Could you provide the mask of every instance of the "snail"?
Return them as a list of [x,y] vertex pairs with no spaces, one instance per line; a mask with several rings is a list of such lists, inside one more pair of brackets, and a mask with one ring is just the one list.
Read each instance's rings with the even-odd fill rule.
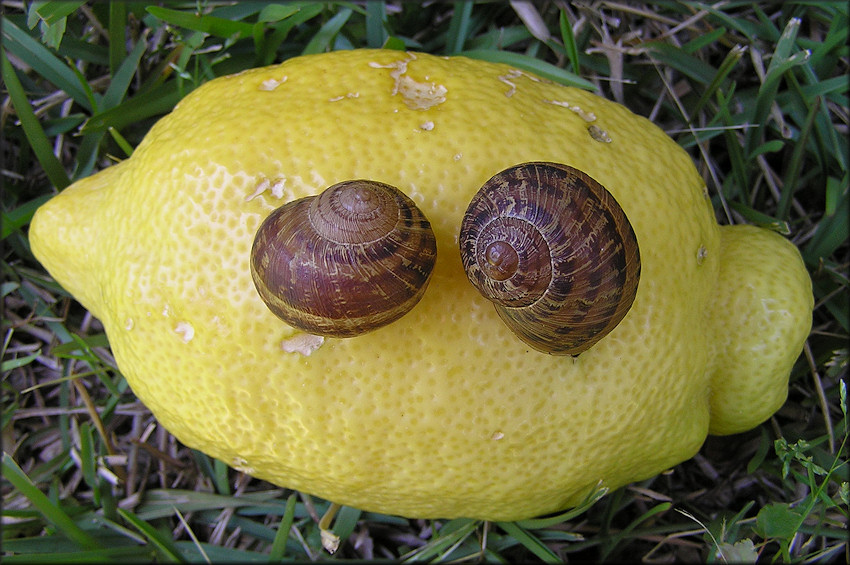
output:
[[393,186],[370,180],[350,180],[333,185],[318,195],[292,201],[276,209],[262,223],[255,236],[250,259],[251,274],[260,296],[272,312],[288,324],[309,333],[332,337],[351,337],[371,331],[397,320],[415,306],[425,292],[436,258],[436,239],[428,220],[409,197]]
[[507,326],[530,347],[547,353],[577,355],[593,346],[621,322],[635,299],[641,268],[639,251],[635,233],[622,208],[603,186],[585,173],[567,165],[545,162],[530,162],[517,165],[498,173],[485,183],[471,201],[463,219],[459,239],[462,262],[468,278],[484,297],[493,302],[498,313]]

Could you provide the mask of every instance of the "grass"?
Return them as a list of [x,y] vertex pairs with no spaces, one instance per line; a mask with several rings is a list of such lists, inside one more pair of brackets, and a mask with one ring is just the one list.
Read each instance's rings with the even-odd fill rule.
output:
[[[846,402],[848,299],[848,12],[845,2],[723,3],[546,3],[250,2],[4,2],[2,28],[3,240],[2,473],[3,560],[9,563],[135,560],[178,561],[257,561],[355,559],[485,561],[623,560],[736,562],[747,561],[847,561],[848,476]],[[403,48],[506,62],[556,81],[591,89],[653,120],[690,153],[706,181],[720,223],[755,223],[781,232],[799,247],[812,277],[816,301],[812,331],[791,376],[788,402],[775,416],[753,431],[728,437],[709,437],[698,456],[655,478],[617,490],[563,515],[515,523],[491,523],[468,520],[412,520],[361,512],[258,481],[179,444],[133,396],[111,356],[102,326],[47,275],[28,250],[27,225],[35,209],[56,191],[131,154],[151,125],[191,90],[214,77],[308,53],[361,47]],[[323,549],[323,536],[340,541],[334,555]]]

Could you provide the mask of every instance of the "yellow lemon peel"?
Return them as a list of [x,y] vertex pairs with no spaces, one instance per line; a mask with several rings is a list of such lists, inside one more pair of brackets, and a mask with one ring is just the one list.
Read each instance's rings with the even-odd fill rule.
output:
[[[501,64],[383,50],[357,50],[302,57],[210,81],[190,94],[152,128],[131,158],[75,183],[37,210],[29,231],[34,254],[57,280],[103,322],[120,369],[136,394],[180,441],[269,481],[363,509],[415,517],[466,517],[511,521],[574,506],[600,483],[609,489],[652,476],[696,454],[708,433],[733,433],[756,425],[774,413],[786,395],[788,375],[811,325],[811,284],[796,248],[777,235],[753,228],[719,227],[690,157],[657,127],[621,106],[587,92],[554,84]],[[494,172],[533,159],[575,166],[603,184],[621,204],[637,234],[643,269],[635,305],[616,329],[577,359],[549,356],[529,349],[503,325],[493,307],[471,287],[462,269],[456,241],[462,215],[473,194]],[[359,177],[392,184],[408,194],[427,215],[437,236],[438,260],[422,302],[397,322],[359,338],[311,340],[278,320],[259,299],[247,267],[254,233],[265,216],[286,201],[317,193],[335,182]]]

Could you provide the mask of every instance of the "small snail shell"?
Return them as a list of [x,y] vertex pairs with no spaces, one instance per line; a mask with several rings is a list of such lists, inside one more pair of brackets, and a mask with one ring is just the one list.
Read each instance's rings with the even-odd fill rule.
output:
[[636,294],[641,266],[636,236],[625,214],[613,197],[601,184],[577,169],[556,163],[530,162],[511,167],[493,176],[473,198],[463,219],[459,241],[463,265],[469,279],[482,295],[494,302],[497,312],[509,328],[531,347],[547,353],[576,355],[588,349],[616,327],[631,307]]
[[336,337],[352,337],[393,322],[409,311],[422,297],[436,259],[436,239],[429,222],[411,199],[394,187],[370,180],[352,180],[333,185],[319,195],[292,201],[275,210],[266,218],[257,231],[251,253],[250,268],[255,285],[261,297],[274,314],[292,326],[313,334]]

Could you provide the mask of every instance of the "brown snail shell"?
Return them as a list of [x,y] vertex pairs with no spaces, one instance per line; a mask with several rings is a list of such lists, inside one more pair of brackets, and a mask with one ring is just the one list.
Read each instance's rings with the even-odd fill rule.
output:
[[411,199],[395,187],[371,180],[351,180],[333,185],[320,194],[287,203],[271,213],[257,231],[251,253],[250,268],[255,285],[261,297],[273,313],[290,325],[312,334],[335,337],[351,337],[373,330],[397,320],[415,306],[424,293],[436,259],[436,239],[429,222]]
[[459,240],[462,261],[468,277],[483,296],[494,302],[497,312],[509,328],[529,346],[547,353],[576,355],[588,349],[616,327],[627,313],[635,298],[641,269],[638,245],[634,231],[621,207],[604,187],[585,173],[567,165],[545,162],[529,162],[510,167],[489,179],[473,198],[463,219]]

